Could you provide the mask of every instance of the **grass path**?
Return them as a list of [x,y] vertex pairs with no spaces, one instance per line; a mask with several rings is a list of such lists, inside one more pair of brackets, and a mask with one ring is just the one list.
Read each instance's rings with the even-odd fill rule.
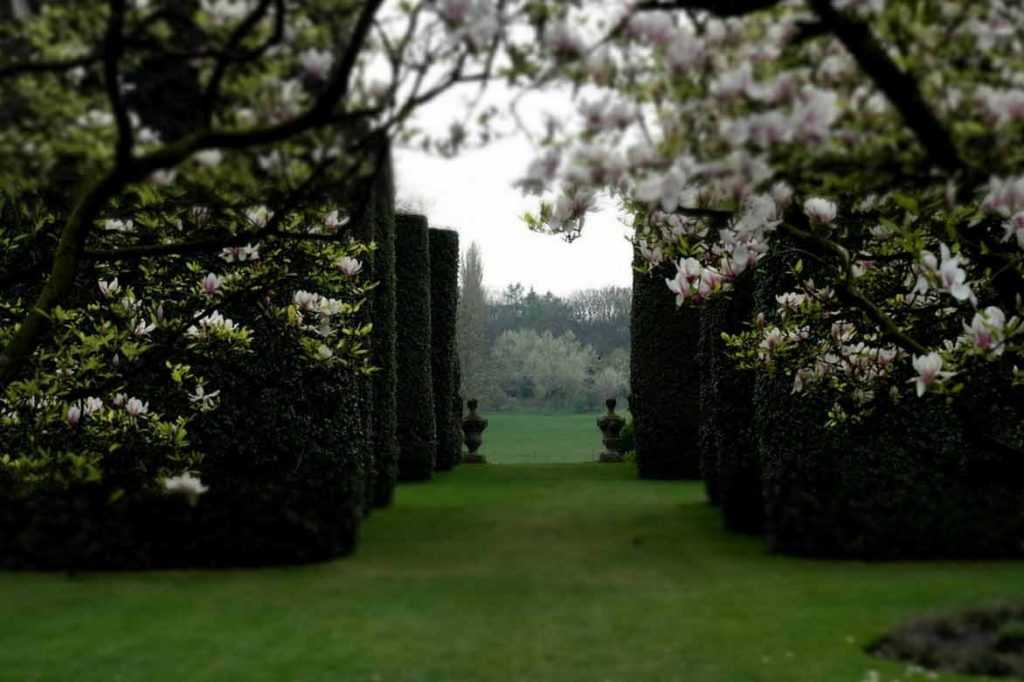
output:
[[292,681],[425,682],[500,681],[635,682],[860,681],[868,669],[881,670],[884,680],[910,682],[902,666],[876,661],[859,651],[865,640],[912,613],[1023,595],[1024,563],[868,563],[799,561],[764,554],[760,541],[723,533],[698,484],[638,482],[630,465],[577,465],[465,466],[428,484],[400,487],[396,506],[372,515],[356,557],[318,565],[254,571],[102,574],[75,576],[0,573],[0,680]]

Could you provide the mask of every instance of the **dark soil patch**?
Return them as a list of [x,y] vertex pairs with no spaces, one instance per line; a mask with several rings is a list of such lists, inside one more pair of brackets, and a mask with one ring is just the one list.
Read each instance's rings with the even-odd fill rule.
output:
[[914,663],[931,670],[966,674],[1024,678],[1024,606],[999,605],[989,608],[972,610],[952,615],[925,618],[911,622],[898,628],[867,647],[867,652],[880,657]]

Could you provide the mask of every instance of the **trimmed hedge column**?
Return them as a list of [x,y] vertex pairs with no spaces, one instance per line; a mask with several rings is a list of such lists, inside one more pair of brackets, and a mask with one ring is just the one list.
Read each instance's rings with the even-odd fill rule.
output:
[[421,215],[397,214],[396,219],[396,271],[397,287],[401,290],[396,307],[398,366],[398,383],[397,402],[399,457],[398,478],[405,481],[430,479],[434,469],[437,444],[431,360],[432,329],[431,325],[430,254],[427,218]]
[[397,433],[397,372],[395,226],[393,165],[387,141],[381,151],[383,158],[374,186],[371,207],[374,225],[374,238],[377,248],[373,256],[373,279],[379,283],[372,295],[374,364],[380,369],[373,376],[374,410],[372,444],[375,461],[372,501],[375,506],[382,507],[391,503],[398,472],[399,447]]
[[450,470],[459,462],[460,456],[459,438],[453,414],[454,398],[458,392],[455,371],[458,360],[455,348],[458,294],[459,242],[458,233],[452,230],[432,228],[429,232],[431,283],[432,376],[433,381],[435,420],[437,435],[437,451],[435,465],[437,470]]
[[631,323],[631,408],[634,418],[638,469],[641,479],[699,479],[700,458],[698,438],[699,406],[699,369],[696,352],[699,333],[699,310],[692,307],[677,308],[664,280],[675,274],[670,266],[661,266],[649,274],[634,271]]
[[738,369],[728,354],[726,345],[721,336],[723,332],[736,333],[743,330],[753,313],[753,273],[749,272],[738,278],[728,292],[715,297],[702,307],[700,347],[701,383],[700,390],[701,466],[709,499],[720,506],[726,527],[741,532],[760,532],[763,524],[763,501],[761,473],[753,435],[755,373]]

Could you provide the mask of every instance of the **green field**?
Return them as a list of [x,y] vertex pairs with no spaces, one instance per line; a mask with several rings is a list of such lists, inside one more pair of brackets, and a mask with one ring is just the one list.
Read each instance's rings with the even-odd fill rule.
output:
[[[903,665],[874,660],[860,647],[890,626],[919,613],[1024,597],[1024,562],[861,563],[797,560],[765,554],[761,540],[723,533],[716,511],[705,503],[700,483],[640,482],[629,464],[466,465],[429,483],[401,486],[393,508],[375,512],[366,525],[355,557],[304,567],[245,571],[94,574],[76,576],[0,573],[0,681],[131,681],[582,682],[862,682],[868,670],[878,670],[884,682],[921,680]],[[561,458],[567,448],[546,451],[517,436],[511,422],[496,419],[494,447],[494,458]],[[565,417],[562,430],[542,421],[550,433],[573,433],[585,421]],[[597,438],[590,432],[575,452],[591,453]],[[981,679],[941,675],[943,680]]]
[[506,412],[494,412],[481,415],[489,420],[488,428],[484,433],[484,443],[480,450],[492,463],[509,464],[571,463],[596,461],[602,449],[600,432],[596,425],[597,414],[565,414]]

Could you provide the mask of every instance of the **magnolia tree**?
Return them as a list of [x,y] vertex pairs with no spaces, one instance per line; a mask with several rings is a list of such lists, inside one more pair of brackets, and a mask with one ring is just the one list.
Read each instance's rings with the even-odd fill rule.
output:
[[0,467],[26,481],[59,471],[64,480],[95,480],[125,451],[145,457],[124,467],[145,473],[143,483],[194,497],[206,488],[192,473],[202,455],[189,447],[188,426],[198,413],[218,409],[219,389],[196,370],[230,354],[251,352],[255,326],[294,334],[309,362],[368,372],[368,321],[361,308],[371,287],[362,267],[374,244],[355,240],[367,212],[367,183],[387,154],[382,141],[395,134],[414,110],[460,82],[487,80],[495,45],[450,38],[444,17],[424,5],[382,9],[382,1],[290,0],[47,0],[37,13],[21,2],[0,25],[0,157],[0,283]]
[[[656,0],[615,3],[579,2],[534,9],[543,40],[510,48],[512,62],[530,85],[571,82],[578,106],[577,119],[549,122],[540,154],[519,185],[542,198],[540,212],[526,218],[533,228],[575,237],[601,191],[618,198],[634,219],[636,245],[650,266],[672,262],[678,271],[665,290],[682,306],[726,293],[738,275],[772,258],[790,264],[794,290],[778,292],[776,313],[751,321],[751,331],[731,339],[744,363],[773,363],[783,357],[794,370],[794,392],[828,387],[858,408],[887,393],[897,400],[903,393],[958,392],[982,366],[1019,386],[1024,250],[1024,153],[1019,143],[1024,126],[1024,9],[1009,0],[888,2],[881,0]],[[481,36],[507,21],[501,3],[446,1],[462,32]]]

